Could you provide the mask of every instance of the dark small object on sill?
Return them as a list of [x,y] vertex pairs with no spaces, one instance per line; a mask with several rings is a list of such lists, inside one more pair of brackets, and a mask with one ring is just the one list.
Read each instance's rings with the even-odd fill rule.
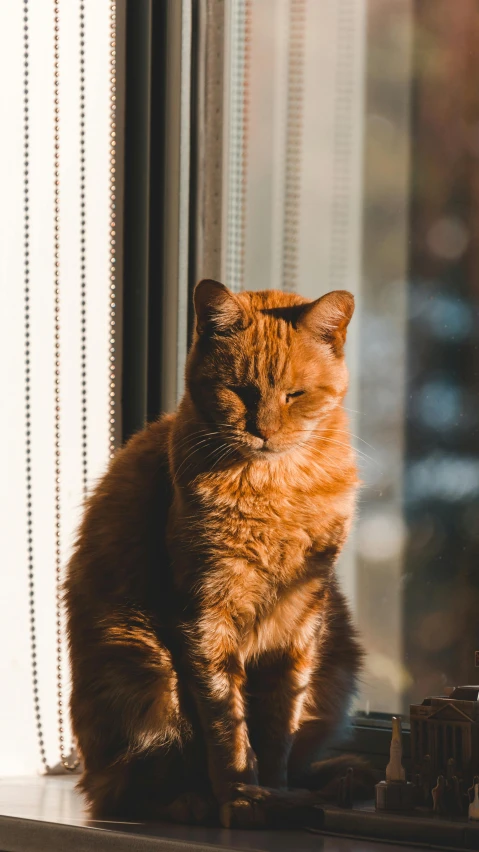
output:
[[460,816],[467,812],[465,808],[465,798],[462,787],[462,780],[455,775],[452,779],[452,795],[451,799],[452,805],[452,813],[455,815]]
[[432,808],[433,803],[431,789],[432,791],[431,774],[431,759],[429,754],[426,754],[421,762],[420,771],[420,782],[422,790],[421,795],[421,804],[428,808]]
[[447,762],[447,781],[452,783],[452,780],[456,774],[456,763],[454,758],[450,757]]
[[462,780],[455,775],[450,778],[448,777],[444,779],[444,790],[443,795],[444,813],[449,818],[455,818],[464,814],[464,806],[462,790]]
[[353,788],[354,770],[350,766],[347,770],[346,775],[340,779],[338,794],[338,801],[337,803],[340,808],[346,808],[351,809],[353,806]]
[[376,800],[376,809],[379,811],[396,812],[409,812],[414,810],[415,804],[414,798],[415,794],[415,787],[411,782],[403,781],[381,781],[375,786]]
[[432,789],[433,807],[433,812],[439,815],[445,816],[447,812],[446,803],[446,789],[445,780],[443,775],[439,775],[438,777],[436,786]]
[[413,793],[413,799],[415,807],[424,807],[427,799],[427,795],[425,791],[422,777],[421,773],[416,773],[413,778],[413,784],[414,788]]

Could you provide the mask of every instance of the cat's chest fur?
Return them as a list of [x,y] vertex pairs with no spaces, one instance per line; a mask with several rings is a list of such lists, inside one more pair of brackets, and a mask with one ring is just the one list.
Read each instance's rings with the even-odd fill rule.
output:
[[217,638],[235,634],[245,662],[269,651],[287,647],[300,634],[306,643],[320,624],[335,560],[345,540],[354,511],[356,479],[354,465],[347,457],[341,470],[329,475],[316,463],[314,453],[309,457],[293,455],[223,471],[204,471],[175,491],[169,519],[169,547],[174,567],[176,585],[183,600],[189,601],[198,620],[194,630],[201,630],[201,624],[216,625]]
[[265,465],[258,465],[232,476],[208,475],[198,478],[186,501],[178,501],[174,526],[182,531],[180,546],[187,585],[191,569],[202,587],[236,613],[239,620],[244,621],[252,648],[256,648],[271,640],[273,630],[285,624],[295,625],[296,617],[309,608],[311,597],[317,595],[327,575],[321,555],[342,546],[354,505],[354,488],[330,489],[315,482],[314,471],[279,467],[270,469]]

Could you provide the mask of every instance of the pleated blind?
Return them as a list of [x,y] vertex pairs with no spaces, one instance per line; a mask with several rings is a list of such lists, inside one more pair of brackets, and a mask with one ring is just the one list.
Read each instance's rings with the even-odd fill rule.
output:
[[117,202],[116,168],[117,106],[116,3],[111,0],[19,0],[0,4],[0,108],[3,119],[0,165],[1,202],[0,207],[0,384],[3,399],[0,432],[3,471],[0,504],[2,566],[0,584],[0,774],[24,774],[55,765],[71,751],[68,717],[68,672],[58,589],[85,497],[104,468],[118,440],[117,395],[118,304],[116,284]]

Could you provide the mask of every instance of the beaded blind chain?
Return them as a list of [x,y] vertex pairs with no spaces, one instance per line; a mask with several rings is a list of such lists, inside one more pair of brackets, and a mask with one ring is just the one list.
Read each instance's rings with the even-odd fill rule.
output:
[[[68,757],[64,750],[64,737],[62,623],[61,495],[61,321],[60,212],[60,0],[53,0],[54,42],[54,230],[54,271],[53,284],[54,306],[54,450],[55,493],[54,502],[55,526],[55,565],[56,597],[55,606],[57,713],[60,760],[64,770],[75,771],[80,764],[73,747]],[[47,772],[52,771],[47,761],[40,705],[37,648],[33,537],[33,508],[31,434],[31,371],[30,306],[30,259],[29,124],[30,120],[29,75],[30,48],[29,33],[29,0],[23,0],[24,46],[24,259],[25,389],[25,443],[27,526],[27,565],[29,597],[30,634],[34,708],[41,761]],[[109,4],[110,99],[109,200],[110,219],[109,238],[109,397],[109,457],[114,455],[116,440],[115,420],[116,412],[116,379],[115,362],[116,340],[116,193],[115,166],[116,140],[116,1]],[[88,489],[87,424],[87,361],[86,218],[85,69],[85,3],[80,0],[80,250],[80,287],[81,379],[81,404],[82,490],[85,499]]]
[[352,169],[352,148],[354,141],[351,122],[354,111],[355,87],[355,62],[354,33],[356,26],[357,9],[354,0],[340,0],[336,7],[337,49],[335,76],[334,127],[333,143],[332,186],[333,194],[331,216],[331,244],[329,278],[330,289],[342,289],[348,287],[348,272],[350,260],[351,199],[353,178]]
[[246,222],[247,184],[250,98],[251,33],[252,23],[252,0],[232,0],[230,8],[231,22],[231,45],[229,143],[228,166],[228,188],[226,266],[226,283],[236,293],[244,287]]
[[40,705],[37,654],[34,565],[33,544],[33,524],[31,430],[32,425],[31,414],[31,352],[30,329],[30,203],[29,183],[30,171],[29,153],[30,123],[29,74],[30,51],[29,38],[29,0],[23,0],[24,44],[24,291],[25,301],[24,316],[25,338],[25,438],[27,533],[27,565],[29,596],[30,639],[31,649],[31,664],[35,720],[42,764],[48,769],[46,756]]
[[109,271],[110,287],[109,324],[109,455],[111,459],[115,454],[116,434],[115,424],[116,420],[116,367],[115,363],[116,341],[116,105],[117,101],[116,94],[116,2],[110,2],[110,151],[110,183],[109,187],[110,203],[110,252]]
[[289,52],[288,66],[287,113],[286,142],[285,187],[283,238],[283,282],[282,289],[290,292],[297,290],[298,262],[298,244],[301,180],[301,170],[303,122],[304,76],[304,53],[306,6],[306,0],[290,0]]
[[81,434],[82,456],[82,481],[83,497],[85,501],[88,493],[88,465],[87,442],[87,360],[86,337],[86,201],[85,185],[86,165],[85,138],[85,4],[80,1],[80,272],[81,348]]
[[70,762],[64,751],[63,677],[62,626],[62,595],[61,590],[62,578],[61,536],[61,381],[60,286],[61,282],[60,257],[60,46],[60,29],[59,0],[53,0],[54,22],[54,368],[54,402],[55,490],[54,506],[55,514],[55,558],[56,602],[55,606],[56,632],[57,713],[59,748],[61,764],[67,771],[74,771],[79,765],[77,758]]
[[250,126],[249,122],[251,97],[250,92],[251,47],[252,31],[252,0],[245,0],[244,48],[243,108],[242,145],[243,153],[241,167],[241,215],[239,231],[240,241],[239,263],[241,287],[244,288],[245,278],[246,227],[247,215],[247,189],[249,140]]

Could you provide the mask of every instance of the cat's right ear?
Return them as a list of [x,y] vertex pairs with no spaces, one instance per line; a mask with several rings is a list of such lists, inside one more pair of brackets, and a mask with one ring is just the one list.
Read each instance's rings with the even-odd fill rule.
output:
[[194,301],[197,323],[197,330],[198,334],[216,333],[225,334],[235,329],[247,327],[247,314],[237,297],[222,284],[211,279],[203,279],[196,286],[194,292]]

